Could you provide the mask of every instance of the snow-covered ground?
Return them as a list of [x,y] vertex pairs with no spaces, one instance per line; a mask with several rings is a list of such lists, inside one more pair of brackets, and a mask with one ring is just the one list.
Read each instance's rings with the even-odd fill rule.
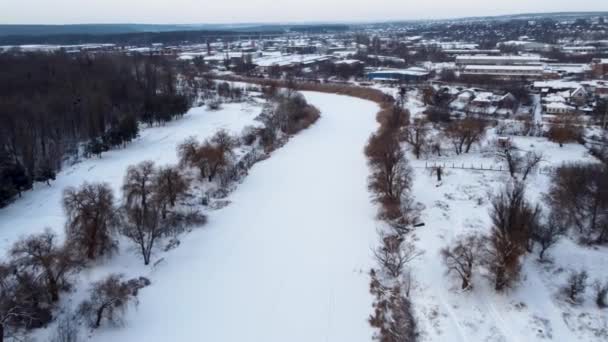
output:
[[[412,271],[416,284],[412,299],[424,341],[576,341],[607,341],[608,319],[605,311],[599,310],[595,304],[591,288],[587,289],[584,305],[576,306],[569,305],[558,294],[570,271],[586,269],[590,275],[589,283],[598,280],[605,281],[608,248],[584,248],[565,237],[548,252],[554,263],[539,264],[537,251],[527,256],[523,266],[522,278],[515,288],[502,294],[496,294],[488,280],[478,273],[474,279],[474,290],[462,294],[457,277],[444,274],[446,270],[439,251],[460,237],[476,233],[486,234],[491,226],[489,215],[489,193],[500,190],[510,179],[509,172],[451,169],[451,165],[496,168],[501,164],[486,145],[483,149],[459,156],[453,155],[417,160],[413,155],[408,156],[415,172],[412,195],[424,208],[421,219],[426,225],[413,232],[416,247],[425,253],[412,262]],[[548,191],[550,177],[546,170],[570,161],[597,162],[581,144],[567,144],[562,148],[544,138],[532,137],[512,137],[513,143],[522,150],[542,152],[545,158],[541,165],[542,173],[537,172],[527,180],[527,196],[534,204],[542,202],[542,195]],[[424,166],[436,163],[448,165],[442,183],[438,184],[435,176]],[[493,130],[489,130],[486,142],[497,137]],[[409,108],[413,114],[421,109]],[[417,101],[409,101],[410,105],[415,106]]]
[[[310,128],[296,135],[287,145],[273,153],[271,158],[256,164],[245,179],[229,197],[230,206],[209,213],[209,224],[182,236],[180,247],[153,255],[154,266],[145,267],[136,252],[122,240],[119,254],[79,273],[74,291],[61,302],[64,310],[74,309],[86,295],[89,284],[112,272],[124,273],[128,277],[147,276],[153,283],[139,293],[139,305],[128,310],[124,325],[116,327],[104,326],[88,336],[90,341],[214,341],[231,342],[254,341],[371,341],[372,330],[366,319],[372,311],[368,271],[375,264],[371,250],[376,244],[380,225],[367,188],[368,169],[362,147],[376,128],[377,105],[351,97],[305,92],[306,99],[321,110],[321,119]],[[487,279],[476,274],[473,291],[461,294],[458,281],[447,275],[438,251],[459,237],[472,233],[485,233],[490,229],[488,193],[500,189],[509,179],[507,172],[448,169],[440,186],[424,164],[436,163],[495,166],[499,163],[487,149],[463,155],[417,160],[409,156],[415,171],[413,197],[423,205],[421,220],[426,224],[413,232],[413,241],[423,254],[411,263],[414,284],[412,298],[423,341],[605,341],[608,325],[606,314],[595,307],[590,288],[582,305],[572,306],[556,295],[570,270],[588,269],[592,281],[606,276],[607,248],[589,249],[565,238],[548,252],[554,263],[540,264],[535,254],[527,255],[521,281],[515,289],[496,295]],[[262,107],[249,104],[225,104],[222,110],[211,112],[201,108],[192,109],[184,118],[163,126],[143,129],[140,137],[126,148],[105,153],[102,158],[85,160],[62,171],[51,187],[40,185],[0,212],[0,250],[5,250],[22,235],[41,232],[47,226],[63,236],[64,215],[60,201],[63,188],[87,182],[109,182],[118,195],[127,166],[149,159],[161,165],[177,162],[175,146],[189,136],[205,139],[221,128],[238,133],[258,115]],[[568,161],[595,161],[580,144],[568,144],[561,148],[541,137],[514,137],[513,142],[522,149],[544,152],[543,167],[552,167]],[[529,199],[539,203],[550,182],[548,173],[535,173],[527,182]],[[407,105],[414,118],[422,114],[421,103],[411,93]],[[41,341],[47,341],[51,328],[33,333]],[[490,129],[489,139],[497,137]]]
[[307,100],[321,110],[322,118],[310,128],[298,134],[284,147],[275,152],[271,158],[255,165],[246,179],[230,197],[232,204],[224,209],[211,213],[208,225],[184,238],[180,247],[166,254],[165,261],[151,276],[152,284],[141,292],[139,308],[128,313],[125,328],[98,330],[93,341],[216,341],[231,342],[254,341],[369,341],[372,333],[367,321],[371,308],[371,298],[368,293],[368,271],[372,262],[371,249],[376,241],[375,208],[370,202],[366,184],[368,169],[362,151],[367,139],[376,126],[375,117],[377,106],[373,103],[341,96],[305,92]]

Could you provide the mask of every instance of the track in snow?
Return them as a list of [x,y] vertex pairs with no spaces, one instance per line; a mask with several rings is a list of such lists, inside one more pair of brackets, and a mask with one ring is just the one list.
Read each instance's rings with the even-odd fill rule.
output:
[[367,271],[372,263],[371,248],[377,241],[375,210],[366,187],[368,172],[363,149],[370,134],[376,129],[375,114],[378,109],[377,104],[349,97],[306,92],[306,99],[321,110],[321,119],[314,125],[296,136],[269,159],[256,165],[245,180],[231,196],[232,205],[212,214],[207,227],[187,235],[180,247],[166,254],[166,261],[152,276],[152,285],[141,292],[139,308],[128,313],[126,327],[96,332],[93,341],[216,341],[229,342],[262,341],[267,342],[370,341],[372,332],[367,320],[371,310]]

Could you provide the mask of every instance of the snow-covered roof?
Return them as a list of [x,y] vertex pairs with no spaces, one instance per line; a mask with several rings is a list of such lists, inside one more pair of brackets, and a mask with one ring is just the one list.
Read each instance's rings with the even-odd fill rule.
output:
[[552,102],[550,103],[549,103],[545,106],[549,109],[573,109],[575,108],[564,103],[558,102]]
[[522,65],[524,66],[516,65],[518,66],[508,65],[466,65],[464,70],[480,70],[513,71],[544,71],[544,66],[528,66]]
[[569,81],[553,80],[551,81],[538,81],[533,83],[533,87],[539,89],[537,88],[558,89],[575,89],[579,88],[581,83]]
[[549,103],[555,103],[559,102],[560,103],[564,103],[566,102],[565,98],[559,95],[555,94],[550,94],[546,96],[544,100]]
[[429,74],[429,72],[425,69],[417,67],[410,67],[412,68],[404,69],[387,69],[371,72],[368,74],[374,74],[378,75],[385,74],[398,74],[402,75],[419,76],[424,76]]
[[353,65],[363,63],[362,61],[355,59],[347,59],[343,60],[340,60],[335,62],[335,64]]
[[517,61],[521,62],[534,61],[540,61],[542,57],[538,56],[472,56],[467,55],[463,56],[456,56],[457,61],[461,60],[462,61],[480,60],[495,61],[513,61],[513,62]]

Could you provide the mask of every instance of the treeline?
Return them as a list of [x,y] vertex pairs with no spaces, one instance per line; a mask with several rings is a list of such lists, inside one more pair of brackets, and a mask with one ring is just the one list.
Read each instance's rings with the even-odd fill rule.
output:
[[[149,124],[166,122],[184,114],[190,106],[192,98],[181,93],[177,86],[177,77],[172,65],[161,57],[142,56],[90,55],[83,54],[71,55],[59,52],[50,54],[35,53],[21,54],[0,54],[0,207],[4,206],[15,196],[32,187],[34,181],[48,181],[54,178],[66,155],[82,152],[86,155],[98,155],[114,146],[122,146],[138,135],[138,122],[143,121]],[[87,147],[82,151],[81,144],[85,142]]]

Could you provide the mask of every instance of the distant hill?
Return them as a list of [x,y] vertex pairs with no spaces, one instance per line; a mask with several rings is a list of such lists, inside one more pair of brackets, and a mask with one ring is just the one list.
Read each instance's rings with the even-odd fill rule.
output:
[[187,30],[189,26],[171,25],[156,25],[134,24],[78,24],[76,25],[0,25],[0,36],[44,36],[55,35],[78,34],[100,35],[105,34],[135,33],[140,32],[156,32],[179,31]]
[[49,44],[65,45],[93,43],[139,44],[162,43],[176,43],[185,41],[194,42],[200,42],[215,37],[268,34],[275,34],[287,32],[306,32],[313,33],[336,32],[344,31],[350,28],[346,25],[324,24],[302,24],[294,25],[272,24],[237,24],[233,25],[223,24],[164,25],[132,24],[82,24],[80,25],[0,25],[0,45]]

